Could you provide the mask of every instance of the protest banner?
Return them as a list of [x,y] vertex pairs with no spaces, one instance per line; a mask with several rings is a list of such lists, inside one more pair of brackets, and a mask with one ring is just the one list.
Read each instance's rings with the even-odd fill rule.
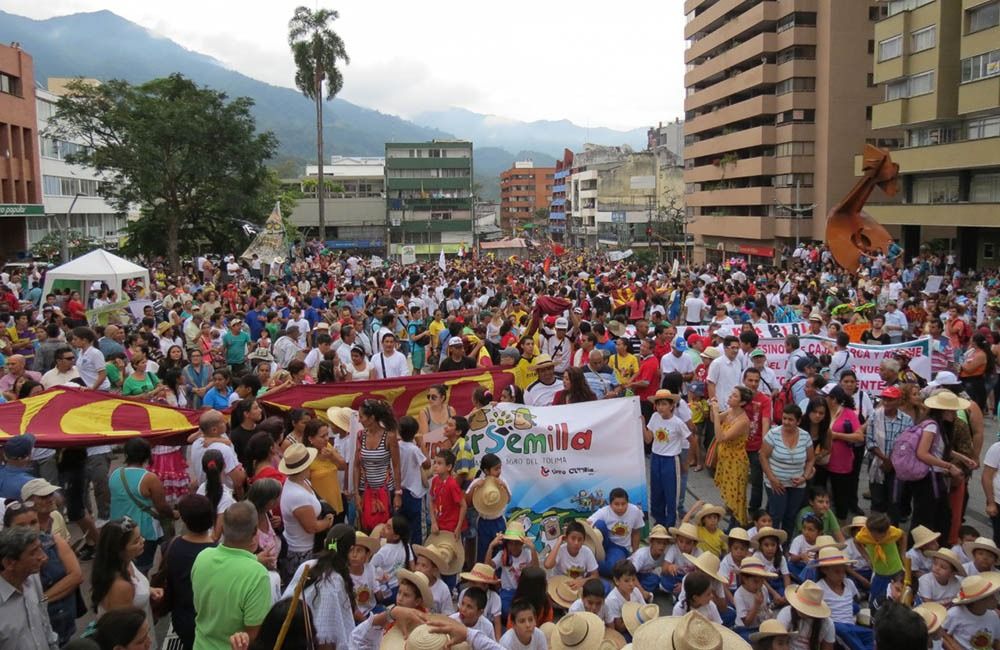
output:
[[[783,339],[789,335],[802,336],[809,332],[809,322],[796,322],[794,323],[766,323],[753,325],[754,329],[760,339],[770,338]],[[726,336],[730,335],[738,337],[743,330],[741,324],[730,327],[725,327],[717,330],[720,336]],[[692,329],[702,336],[708,334],[709,325],[682,326],[677,330],[681,333]]]
[[94,309],[87,310],[85,313],[86,320],[92,326],[106,326],[110,324],[127,324],[132,321],[129,310],[130,300],[126,300],[110,304]]
[[196,430],[200,412],[176,408],[104,392],[65,387],[55,387],[34,396],[0,405],[0,443],[7,437],[28,433],[36,437],[36,446],[50,448],[113,444],[138,436],[149,439],[152,444],[168,441],[181,443],[186,435]]
[[565,522],[586,517],[608,502],[611,490],[620,486],[628,492],[630,501],[645,511],[647,502],[647,489],[639,398],[633,397],[560,406],[538,407],[503,402],[471,414],[468,438],[478,462],[485,453],[495,453],[503,462],[503,478],[510,486],[513,508],[509,511],[508,521],[519,520],[542,546],[551,544],[560,535]]
[[607,253],[609,261],[613,262],[617,262],[626,259],[630,258],[633,254],[633,249],[627,249],[623,251],[611,251]]
[[473,409],[472,394],[477,387],[482,386],[489,389],[497,399],[503,389],[514,382],[513,371],[493,367],[476,369],[370,381],[358,381],[328,384],[312,384],[293,386],[268,394],[260,399],[264,405],[282,411],[297,408],[312,409],[317,416],[325,419],[326,409],[336,406],[357,409],[365,399],[385,400],[391,405],[397,417],[409,414],[415,417],[429,404],[426,397],[427,389],[434,385],[442,384],[448,387],[448,404],[461,414],[468,413]]

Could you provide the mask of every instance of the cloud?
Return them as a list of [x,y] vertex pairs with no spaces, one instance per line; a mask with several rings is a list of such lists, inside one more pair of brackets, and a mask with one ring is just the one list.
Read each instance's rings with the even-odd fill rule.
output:
[[385,112],[408,117],[424,111],[443,109],[453,106],[466,106],[475,104],[482,99],[482,92],[471,84],[460,79],[439,78],[432,73],[430,66],[411,58],[394,57],[383,61],[359,64],[353,63],[343,69],[344,87],[340,95],[343,99]]

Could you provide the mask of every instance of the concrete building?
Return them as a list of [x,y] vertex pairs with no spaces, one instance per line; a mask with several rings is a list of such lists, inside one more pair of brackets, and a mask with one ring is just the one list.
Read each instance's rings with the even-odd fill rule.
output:
[[661,122],[655,127],[648,129],[647,135],[648,141],[647,148],[651,150],[664,147],[680,159],[682,157],[684,140],[684,121],[679,118],[675,118],[674,120],[665,124]]
[[41,177],[33,63],[32,57],[15,44],[10,46],[0,45],[0,219],[3,235],[0,239],[0,258],[10,261],[25,255],[28,247],[27,232],[27,218],[45,214],[41,196]]
[[624,249],[650,246],[652,242],[650,227],[655,218],[657,206],[656,193],[658,166],[656,156],[651,152],[630,153],[620,161],[600,165],[594,170],[588,170],[584,176],[596,171],[596,214],[595,218],[598,246],[624,250]]
[[[328,166],[324,164],[324,183],[326,187],[324,205],[329,239],[326,246],[334,249],[383,250],[385,246],[385,221],[386,215],[385,180],[385,157],[358,157],[333,155]],[[304,197],[298,200],[289,220],[307,235],[318,234],[318,190],[317,185],[318,165],[307,165],[305,176],[297,181],[299,189]]]
[[535,210],[546,209],[551,199],[555,167],[535,167],[533,161],[516,161],[511,168],[500,173],[501,213],[501,230],[512,235],[515,229],[521,229],[527,224],[534,226]]
[[573,152],[568,149],[564,149],[563,158],[557,161],[553,177],[552,193],[549,208],[549,232],[552,239],[557,242],[572,242],[571,224],[567,219],[567,212],[571,207],[567,194],[567,179],[572,169],[573,159]]
[[104,182],[103,177],[91,168],[66,162],[66,157],[82,148],[82,143],[63,140],[55,137],[49,131],[50,120],[54,117],[60,96],[66,89],[62,79],[49,79],[48,90],[36,89],[36,96],[41,167],[44,214],[27,218],[27,238],[29,248],[49,234],[67,228],[100,241],[105,248],[118,248],[126,226],[126,215],[117,210],[99,195],[100,185]]
[[598,211],[598,177],[600,169],[607,170],[625,163],[633,152],[629,146],[609,146],[585,144],[584,151],[573,154],[572,165],[565,179],[566,191],[565,213],[567,220],[568,244],[577,247],[596,247],[598,243],[597,215]]
[[[760,262],[773,260],[776,247],[801,240],[823,239],[826,213],[855,184],[854,158],[867,142],[893,147],[899,143],[892,132],[875,135],[871,129],[871,107],[883,98],[870,73],[874,49],[874,22],[885,14],[887,5],[873,0],[685,0],[686,74],[684,170],[686,204],[696,241],[694,260],[718,260],[738,253]],[[798,187],[802,205],[816,204],[802,219],[792,219],[779,205],[794,205]]]
[[[900,165],[902,202],[892,205],[869,205],[868,211],[898,237],[908,257],[917,254],[922,244],[940,252],[953,251],[964,268],[994,266],[1000,263],[1000,62],[1000,3],[996,0],[897,0],[888,4],[888,15],[875,25],[876,59],[873,69],[875,82],[885,85],[883,100],[873,107],[872,124],[874,128],[905,129],[903,149],[893,152],[893,160]],[[877,190],[872,200],[881,199]]]
[[415,245],[416,255],[437,256],[442,249],[447,253],[456,253],[461,249],[471,250],[474,241],[473,212],[473,143],[468,141],[448,140],[434,140],[429,142],[411,143],[386,143],[385,184],[387,194],[384,226],[390,234],[389,255],[399,254],[399,249],[402,244]]

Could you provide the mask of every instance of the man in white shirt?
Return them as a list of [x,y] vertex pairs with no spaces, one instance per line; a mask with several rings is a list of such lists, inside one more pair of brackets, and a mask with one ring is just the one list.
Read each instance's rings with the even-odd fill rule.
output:
[[410,372],[409,363],[404,355],[396,351],[397,340],[394,334],[388,333],[383,336],[381,343],[382,351],[372,356],[371,363],[375,370],[376,379],[382,379],[408,376]]
[[683,337],[677,336],[673,342],[669,353],[663,355],[660,361],[660,365],[661,377],[673,372],[676,372],[681,374],[685,383],[690,382],[693,378],[695,368],[690,355],[686,354],[688,347],[686,342]]
[[213,409],[203,413],[199,420],[199,427],[202,435],[193,442],[190,448],[190,456],[189,469],[193,481],[199,485],[204,482],[205,478],[202,468],[202,457],[207,449],[216,449],[223,455],[223,469],[222,480],[223,484],[232,489],[236,498],[241,498],[246,477],[246,473],[239,461],[232,445],[225,442],[226,421],[221,412]]
[[555,366],[550,356],[546,354],[540,354],[535,357],[532,367],[537,373],[538,379],[527,387],[524,394],[524,401],[527,406],[548,406],[552,405],[556,394],[562,389],[563,383],[556,378],[555,371]]
[[685,301],[684,305],[685,311],[685,318],[686,324],[693,326],[700,325],[707,305],[700,297],[700,289],[694,289],[689,297]]
[[738,339],[734,336],[727,336],[723,341],[723,348],[724,354],[713,361],[708,370],[708,395],[710,399],[715,398],[718,402],[720,412],[728,409],[726,402],[733,389],[742,383],[742,367],[737,357],[740,349]]
[[293,325],[297,327],[300,334],[300,338],[296,342],[299,349],[304,351],[308,346],[309,333],[311,330],[311,326],[308,320],[303,317],[301,307],[295,306],[290,309],[290,316],[288,320],[286,328]]
[[895,301],[891,301],[887,303],[885,315],[885,329],[890,334],[890,343],[898,343],[902,342],[903,336],[908,329],[908,322],[905,314],[897,309],[897,305]]
[[553,360],[556,374],[561,376],[570,366],[573,352],[573,344],[567,335],[568,325],[568,320],[563,317],[556,318],[554,333],[550,335],[548,331],[542,331],[545,335],[541,342],[541,352],[550,356]]
[[55,366],[44,374],[41,378],[41,382],[44,388],[47,389],[72,383],[80,385],[79,381],[75,382],[72,380],[79,380],[79,372],[75,366],[76,357],[71,348],[67,347],[57,348],[54,354]]

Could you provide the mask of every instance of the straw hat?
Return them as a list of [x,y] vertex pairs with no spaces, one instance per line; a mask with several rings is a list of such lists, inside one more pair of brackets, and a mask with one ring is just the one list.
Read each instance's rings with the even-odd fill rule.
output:
[[658,524],[652,527],[648,536],[648,540],[652,540],[656,539],[663,540],[672,541],[673,537],[669,533],[665,526]]
[[994,572],[988,572],[981,574],[964,578],[961,582],[961,587],[959,593],[952,601],[953,604],[959,605],[971,603],[985,598],[996,593],[1000,588],[1000,573]]
[[537,355],[533,358],[529,368],[533,370],[536,370],[544,366],[554,366],[554,362],[550,355],[542,353]]
[[946,608],[941,604],[934,602],[925,602],[920,605],[913,608],[914,612],[920,615],[923,619],[927,627],[929,636],[936,633],[944,621],[947,614]]
[[[423,624],[411,631],[405,642],[405,650],[443,650],[450,646],[450,637],[446,634],[432,632],[427,624]],[[384,643],[380,648],[385,648]]]
[[665,389],[660,389],[646,399],[654,403],[660,400],[667,400],[676,402],[680,399],[679,395],[673,393],[669,390]]
[[994,554],[995,558],[994,565],[1000,560],[1000,551],[993,540],[985,537],[979,537],[973,542],[965,545],[965,549],[967,553],[971,557],[973,550],[984,550]]
[[677,650],[738,650],[745,649],[749,646],[738,634],[727,628],[711,622],[697,611],[692,611],[682,617],[661,617],[640,626],[633,636],[632,647],[636,650],[661,650],[665,648],[673,648]]
[[838,543],[831,535],[822,535],[818,536],[814,545],[808,549],[811,552],[816,552],[824,548],[830,547],[842,550],[846,548],[846,543]]
[[558,606],[563,609],[567,609],[580,597],[581,589],[574,589],[571,585],[572,579],[568,576],[561,575],[554,576],[548,580],[547,588],[547,592],[551,600]]
[[580,612],[567,615],[557,623],[553,632],[550,646],[551,650],[598,650],[604,638],[605,624],[598,616],[588,612]]
[[707,503],[698,509],[695,519],[698,525],[701,525],[704,517],[714,514],[719,516],[720,519],[726,515],[725,508],[708,503]]
[[619,321],[615,320],[610,320],[606,325],[606,329],[612,334],[616,337],[620,338],[626,335],[626,328],[624,324]]
[[426,575],[419,571],[410,571],[401,567],[396,574],[397,580],[405,580],[413,584],[417,589],[423,602],[425,608],[430,609],[434,602],[434,597],[431,591],[429,580]]
[[501,581],[495,576],[495,572],[492,566],[484,563],[475,563],[471,571],[462,573],[458,576],[461,580],[491,585],[497,584]]
[[409,633],[404,627],[402,622],[400,622],[384,633],[381,641],[379,645],[379,650],[405,650],[406,638]]
[[[867,523],[867,517],[863,515],[859,515],[852,518],[851,522],[844,528],[850,529],[854,529],[863,528]],[[921,526],[917,528],[923,528]]]
[[370,537],[375,539],[384,540],[385,538],[385,534],[386,524],[382,523],[377,525],[371,530]]
[[327,408],[326,415],[328,420],[335,426],[344,431],[348,431],[350,427],[351,417],[355,414],[354,410],[347,407],[335,407]]
[[924,405],[932,409],[955,411],[965,410],[971,407],[970,401],[960,397],[949,390],[944,389],[937,392],[924,400]]
[[501,539],[512,541],[518,541],[526,543],[532,542],[533,538],[527,534],[522,524],[518,521],[509,521]]
[[811,564],[818,568],[822,567],[843,566],[853,565],[854,561],[847,557],[838,548],[826,546],[819,550],[816,558]]
[[734,527],[728,532],[727,537],[730,542],[734,540],[743,541],[750,545],[751,539],[747,531],[740,527]]
[[749,555],[742,560],[739,570],[740,574],[760,577],[769,579],[777,577],[777,574],[769,571],[761,560],[753,555]]
[[781,636],[789,636],[790,632],[776,619],[767,619],[761,623],[758,631],[750,634],[750,641],[754,643],[762,639],[767,638]]
[[603,543],[603,534],[585,519],[576,520],[583,525],[585,532],[585,540],[584,544],[590,548],[599,562],[604,560],[605,554]]
[[918,549],[940,538],[941,533],[933,531],[922,525],[920,525],[910,530],[913,538],[913,548]]
[[710,360],[713,360],[720,357],[721,353],[717,347],[713,346],[707,346],[700,354]]
[[369,536],[359,530],[356,534],[355,544],[364,547],[368,550],[370,555],[374,555],[385,541],[378,538],[379,537]]
[[776,537],[781,545],[787,541],[787,534],[784,530],[778,529],[768,526],[764,526],[758,530],[752,538],[751,542],[755,547],[758,546],[761,540],[768,537]]
[[962,562],[958,555],[950,549],[942,548],[930,554],[931,559],[940,559],[950,564],[955,570],[957,575],[964,577],[967,575]]
[[628,645],[624,636],[615,629],[606,627],[604,632],[604,636],[599,650],[622,650]]
[[655,604],[642,604],[631,602],[623,603],[621,614],[622,620],[630,634],[634,635],[639,626],[660,616],[659,606]]
[[461,569],[464,562],[464,552],[461,557],[455,550],[453,546],[433,544],[425,545],[412,545],[414,555],[425,557],[435,565],[442,575],[453,575],[458,573]]
[[684,522],[678,527],[671,527],[668,529],[669,533],[675,537],[684,537],[695,541],[695,542],[699,541],[697,527],[693,524],[689,522]]
[[472,499],[473,506],[483,519],[496,519],[503,516],[509,503],[510,497],[500,481],[490,475],[484,479],[477,489],[473,492]]
[[697,557],[695,557],[687,553],[683,553],[684,558],[699,569],[714,579],[724,584],[728,584],[728,580],[719,573],[720,562],[719,557],[712,553],[703,553]]
[[157,329],[158,334],[162,335],[168,331],[173,328],[172,323],[165,321],[158,324]]
[[318,455],[318,450],[315,448],[308,448],[304,445],[300,443],[294,443],[284,450],[283,456],[278,468],[281,473],[289,476],[298,474],[308,469]]
[[547,621],[539,627],[546,639],[548,647],[552,647],[552,639],[555,629],[555,622]]
[[801,614],[814,618],[827,618],[832,614],[829,606],[824,602],[822,589],[813,581],[808,580],[799,585],[792,585],[786,588],[785,598],[791,606]]

